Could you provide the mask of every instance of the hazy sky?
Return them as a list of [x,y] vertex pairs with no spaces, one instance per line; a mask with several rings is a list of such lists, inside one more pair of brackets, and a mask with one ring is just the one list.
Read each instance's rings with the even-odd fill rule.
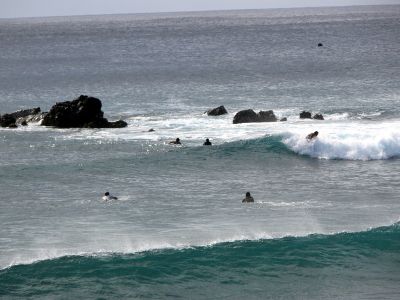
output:
[[268,8],[287,7],[339,6],[352,5],[396,4],[400,4],[400,0],[299,0],[0,0],[0,18],[43,16],[77,15],[96,14],[133,13],[154,12],[190,11],[205,10],[238,9]]

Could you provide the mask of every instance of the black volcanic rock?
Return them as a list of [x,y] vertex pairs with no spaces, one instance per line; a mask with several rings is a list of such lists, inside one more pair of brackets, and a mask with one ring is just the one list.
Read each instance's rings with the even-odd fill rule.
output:
[[258,117],[257,113],[253,110],[251,109],[247,109],[249,110],[244,110],[240,111],[235,115],[233,120],[233,124],[243,123],[256,122],[258,121]]
[[17,111],[18,112],[10,113],[10,115],[11,115],[17,119],[20,118],[24,118],[32,115],[36,115],[40,113],[41,111],[40,107],[35,108],[23,110]]
[[224,106],[219,106],[219,107],[212,109],[208,110],[207,113],[208,116],[217,116],[221,115],[226,114],[228,113]]
[[322,114],[315,114],[313,117],[313,119],[320,120],[324,120],[324,118]]
[[267,110],[269,111],[261,111],[258,113],[259,119],[258,123],[259,122],[276,122],[277,120],[277,118],[272,110]]
[[101,109],[102,105],[101,101],[96,98],[82,95],[73,101],[70,101],[56,103],[45,116],[41,125],[46,126],[53,126],[59,128],[117,128],[126,127],[127,123],[123,121],[110,122],[103,117],[104,113]]
[[26,124],[26,125],[31,122],[38,122],[42,121],[47,113],[45,112],[40,112],[38,113],[29,115],[22,117],[17,118],[16,124],[22,125]]
[[40,112],[40,107],[37,107],[37,108],[22,110],[15,112],[3,115],[3,117],[0,117],[0,126],[14,128],[18,126],[16,125],[21,125],[25,126],[30,122],[37,122],[42,120],[45,114]]
[[240,111],[234,116],[233,123],[234,124],[244,123],[259,122],[276,122],[277,120],[276,116],[275,115],[272,110],[266,111],[261,111],[258,113],[251,109]]
[[303,111],[300,113],[300,119],[304,119],[308,118],[311,119],[312,117],[311,112]]
[[13,115],[9,114],[5,114],[0,117],[0,126],[3,127],[15,128],[16,126],[16,119]]

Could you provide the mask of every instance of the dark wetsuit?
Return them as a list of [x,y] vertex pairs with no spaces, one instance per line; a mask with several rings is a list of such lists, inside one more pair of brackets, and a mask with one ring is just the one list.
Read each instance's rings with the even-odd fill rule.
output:
[[253,202],[254,202],[254,198],[251,196],[246,196],[242,201],[242,203]]

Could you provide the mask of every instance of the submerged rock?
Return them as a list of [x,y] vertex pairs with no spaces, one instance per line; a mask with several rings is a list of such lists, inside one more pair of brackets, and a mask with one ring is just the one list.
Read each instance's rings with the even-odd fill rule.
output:
[[284,117],[279,120],[282,122],[287,121],[287,117]]
[[277,120],[276,116],[272,110],[266,111],[261,111],[258,113],[251,109],[240,111],[234,116],[233,123],[234,124],[244,123],[259,122],[276,122]]
[[219,107],[212,109],[208,110],[207,113],[208,116],[217,116],[221,115],[226,114],[228,113],[224,106],[219,106]]
[[108,122],[108,128],[122,128],[127,127],[128,123],[122,120],[117,120],[119,121]]
[[45,116],[41,125],[48,126],[53,126],[59,128],[119,128],[126,127],[127,123],[121,120],[114,122],[110,122],[105,118],[103,117],[104,113],[101,109],[102,105],[101,101],[96,98],[82,95],[73,101],[70,101],[56,103]]

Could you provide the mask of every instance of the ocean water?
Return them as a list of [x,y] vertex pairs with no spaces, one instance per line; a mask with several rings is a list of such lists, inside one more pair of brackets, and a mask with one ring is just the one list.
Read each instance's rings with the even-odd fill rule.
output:
[[[65,299],[177,298],[188,299],[400,299],[400,6],[365,6],[361,7],[94,16],[0,20],[0,114],[39,106],[46,112],[55,102],[71,100],[83,94],[101,98],[106,118],[113,120],[124,118],[129,127],[121,129],[53,129],[34,124],[16,129],[0,128],[0,298]],[[250,108],[257,110],[273,110],[279,118],[287,116],[288,122],[231,124],[235,112]],[[298,119],[302,109],[324,114],[325,121]],[[223,104],[230,113],[219,117],[208,117],[204,111]],[[241,204],[246,191],[253,193],[255,204]],[[101,198],[106,190],[118,197],[117,201],[104,202]],[[304,136],[316,130],[320,131],[317,139],[308,143]],[[169,145],[177,136],[182,140],[182,146]],[[204,138],[210,138],[213,146],[203,147]]]

